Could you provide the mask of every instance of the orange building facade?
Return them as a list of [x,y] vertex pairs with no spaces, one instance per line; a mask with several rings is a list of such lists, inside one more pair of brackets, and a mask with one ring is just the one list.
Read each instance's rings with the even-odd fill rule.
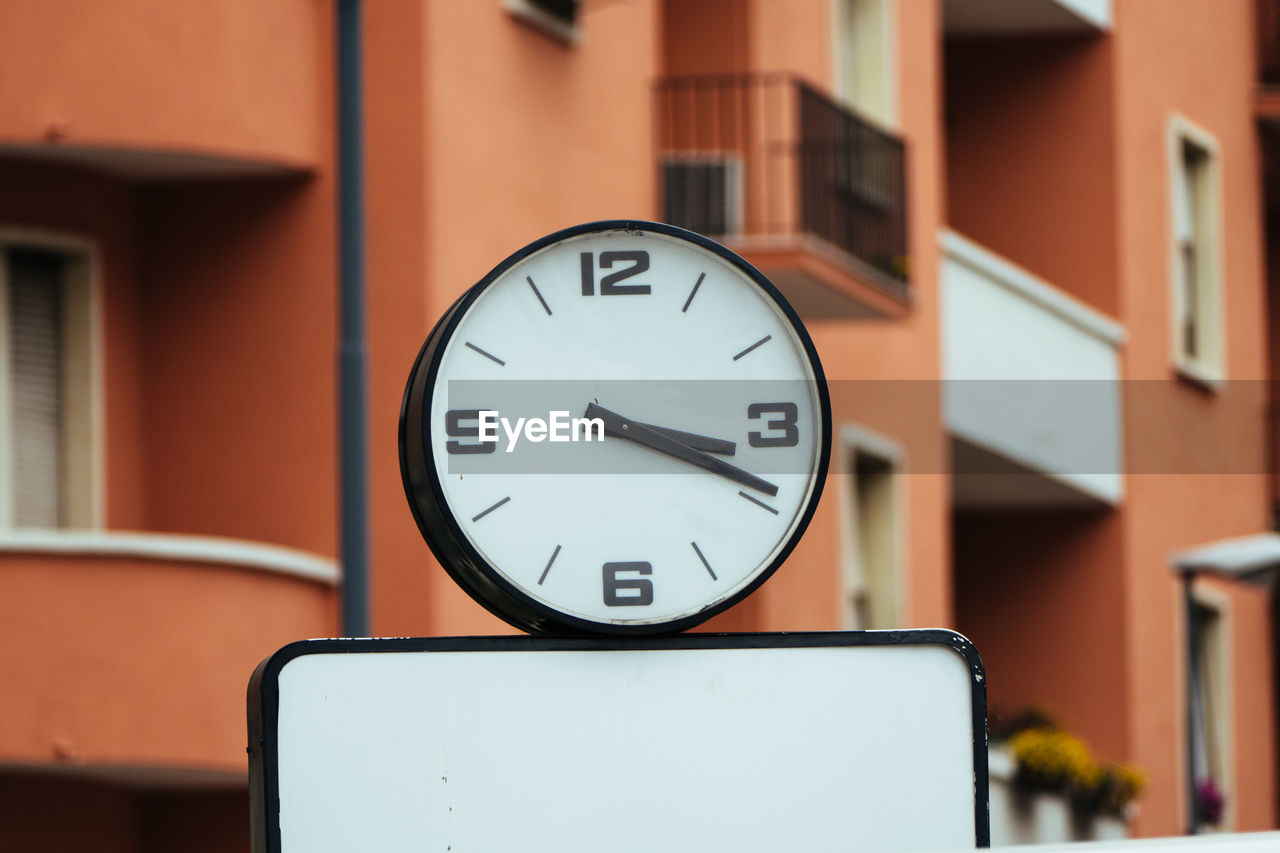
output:
[[[719,238],[772,277],[806,320],[830,381],[835,429],[830,480],[805,540],[769,584],[702,630],[952,627],[973,639],[986,661],[990,706],[1002,714],[1042,706],[1107,759],[1135,763],[1148,777],[1131,834],[1176,835],[1187,827],[1187,621],[1172,555],[1207,543],[1273,530],[1275,430],[1267,381],[1280,363],[1274,123],[1269,57],[1280,54],[1275,4],[1220,0],[382,0],[363,4],[371,611],[375,636],[509,633],[435,566],[403,499],[395,437],[405,377],[431,325],[461,293],[510,252],[560,227],[613,217],[672,221]],[[254,665],[290,640],[339,634],[335,4],[305,0],[201,2],[50,0],[0,8],[0,434],[0,773],[0,849],[247,850],[244,688]],[[1276,603],[1271,591],[1207,577],[1196,580],[1201,772],[1226,794],[1221,826],[1238,831],[1277,827]]]

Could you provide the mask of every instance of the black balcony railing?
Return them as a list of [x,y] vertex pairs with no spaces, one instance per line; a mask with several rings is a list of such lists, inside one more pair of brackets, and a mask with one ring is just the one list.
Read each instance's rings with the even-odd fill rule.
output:
[[815,237],[900,281],[906,281],[905,150],[902,142],[806,84],[786,74],[737,74],[664,78],[657,84],[660,172],[663,215],[668,222],[713,236],[780,237],[805,234]]

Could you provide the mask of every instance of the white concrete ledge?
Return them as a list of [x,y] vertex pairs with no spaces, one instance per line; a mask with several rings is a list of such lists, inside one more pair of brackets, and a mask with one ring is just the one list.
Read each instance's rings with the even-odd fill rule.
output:
[[1122,410],[1120,347],[1125,338],[1125,327],[1013,263],[954,231],[942,230],[938,238],[942,254],[940,270],[944,417],[952,439],[956,505],[969,508],[1074,506],[1096,502],[1119,504],[1123,493]]
[[1087,23],[1100,30],[1109,30],[1112,26],[1113,17],[1112,0],[1055,0],[1059,5],[1066,8]]
[[940,244],[946,257],[956,261],[983,275],[986,279],[1035,304],[1097,339],[1114,347],[1122,345],[1126,339],[1126,332],[1121,324],[1067,295],[1055,287],[956,232],[944,229],[940,233]]
[[988,753],[989,766],[988,771],[990,779],[1011,782],[1016,772],[1016,763],[1010,750],[1002,745],[990,747]]
[[169,562],[178,562],[230,566],[295,577],[331,586],[340,584],[341,573],[336,561],[310,552],[274,545],[230,538],[157,533],[78,530],[13,529],[0,531],[0,553],[23,553],[120,557]]

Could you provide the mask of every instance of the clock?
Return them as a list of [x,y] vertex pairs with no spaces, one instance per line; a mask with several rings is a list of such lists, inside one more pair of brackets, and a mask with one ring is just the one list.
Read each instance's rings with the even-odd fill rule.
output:
[[819,501],[830,456],[830,402],[816,350],[798,317],[774,286],[743,258],[707,238],[666,224],[607,220],[551,234],[514,253],[463,294],[431,331],[412,368],[402,404],[399,439],[402,480],[417,525],[437,559],[463,589],[494,614],[529,633],[634,635],[679,632],[723,611],[750,594],[778,569],[801,537]]

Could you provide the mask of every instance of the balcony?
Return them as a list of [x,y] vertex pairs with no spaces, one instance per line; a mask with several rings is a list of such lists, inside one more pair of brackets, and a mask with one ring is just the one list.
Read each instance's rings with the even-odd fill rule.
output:
[[330,559],[275,546],[221,538],[71,531],[7,531],[0,535],[0,680],[5,692],[4,726],[0,726],[0,768],[41,771],[155,787],[240,782],[245,778],[244,689],[254,665],[289,641],[333,633],[337,569]]
[[991,37],[1069,35],[1110,30],[1112,23],[1112,0],[944,0],[945,33],[947,37]]
[[959,509],[1076,508],[1116,505],[1122,498],[1120,349],[1125,337],[1123,327],[1052,286],[957,233],[943,232],[942,305],[944,388],[944,418],[952,438],[955,503]]
[[0,122],[0,158],[74,165],[132,180],[238,179],[303,174],[325,160],[331,143],[326,127],[330,94],[331,28],[327,7],[305,0],[282,0],[265,5],[255,0],[226,0],[216,3],[150,3],[132,7],[127,17],[109,3],[79,2],[6,5],[0,11]]
[[789,74],[687,75],[660,79],[656,92],[661,208],[665,221],[713,237],[739,252],[775,282],[802,316],[810,318],[900,317],[909,309],[904,143]]

